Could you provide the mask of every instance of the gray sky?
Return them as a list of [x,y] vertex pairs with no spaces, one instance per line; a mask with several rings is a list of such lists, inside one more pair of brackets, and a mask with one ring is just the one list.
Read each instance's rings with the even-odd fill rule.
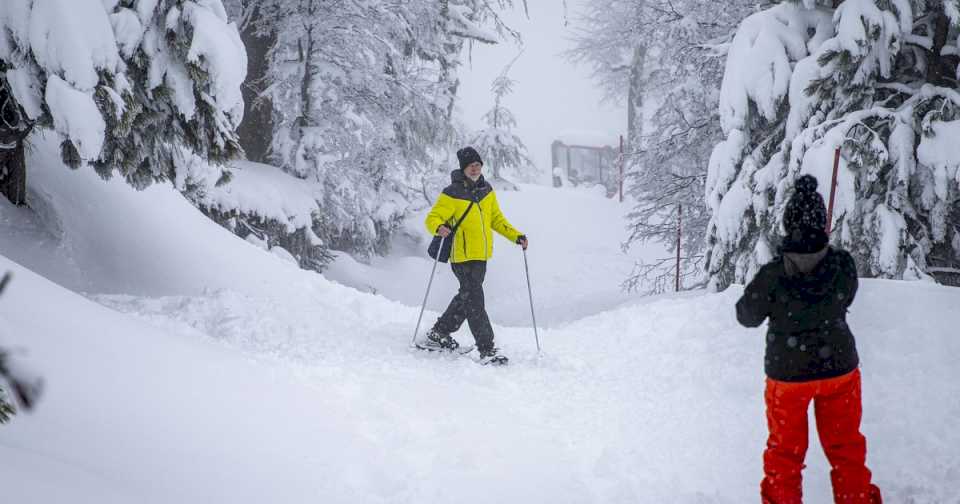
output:
[[[571,27],[564,27],[563,0],[529,0],[530,20],[523,15],[522,1],[517,0],[517,7],[505,16],[511,26],[523,34],[525,50],[509,74],[517,82],[513,94],[505,98],[505,104],[515,115],[518,123],[515,132],[525,143],[532,157],[542,171],[550,168],[550,143],[564,130],[598,130],[613,136],[625,132],[626,110],[619,104],[601,103],[602,93],[589,78],[587,68],[569,63],[559,54],[569,47],[575,15],[588,0],[567,0]],[[516,55],[520,49],[511,42],[503,42],[495,46],[474,44],[471,62],[462,67],[459,106],[460,116],[469,127],[477,129],[483,126],[481,116],[492,106],[493,100],[490,90],[491,82]]]

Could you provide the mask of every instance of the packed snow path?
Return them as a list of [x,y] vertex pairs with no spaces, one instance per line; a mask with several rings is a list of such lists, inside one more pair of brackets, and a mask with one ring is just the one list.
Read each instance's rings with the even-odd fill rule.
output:
[[[498,343],[513,360],[507,368],[484,368],[466,359],[448,359],[412,352],[407,347],[418,308],[352,289],[300,271],[222,231],[161,186],[137,194],[118,181],[107,183],[62,168],[41,176],[67,180],[33,216],[8,206],[0,207],[4,228],[21,236],[44,236],[84,274],[71,276],[42,261],[46,244],[34,241],[30,258],[13,242],[0,242],[0,252],[50,276],[122,292],[121,278],[139,295],[97,294],[84,299],[0,256],[0,270],[13,269],[16,279],[0,303],[3,343],[25,348],[50,387],[37,412],[0,429],[0,486],[12,502],[280,502],[739,503],[756,501],[765,428],[762,401],[762,331],[737,327],[732,307],[740,291],[638,300],[541,331],[545,354],[537,356],[530,327],[496,327]],[[864,428],[869,444],[868,460],[889,503],[952,503],[958,500],[960,389],[956,368],[959,290],[915,283],[866,281],[850,316],[864,365]],[[815,440],[809,452],[805,486],[808,503],[829,502],[828,468]],[[543,303],[563,298],[563,291],[542,296]],[[587,248],[571,232],[568,246]],[[56,180],[44,180],[48,192],[57,190]],[[88,241],[114,247],[82,247]],[[106,261],[90,251],[111,253]]]

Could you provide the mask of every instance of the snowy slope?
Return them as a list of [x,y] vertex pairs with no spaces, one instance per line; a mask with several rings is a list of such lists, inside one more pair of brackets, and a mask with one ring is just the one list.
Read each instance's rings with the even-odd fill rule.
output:
[[[88,170],[69,172],[50,157],[48,170],[32,170],[29,176],[47,189],[38,213],[0,207],[0,270],[14,270],[15,280],[0,302],[0,342],[22,348],[47,378],[49,391],[34,415],[22,415],[0,430],[0,486],[13,503],[83,502],[296,502],[739,503],[756,501],[765,428],[762,412],[762,331],[738,328],[731,309],[740,291],[637,300],[541,331],[545,354],[537,358],[530,327],[497,327],[497,341],[513,360],[504,370],[408,352],[407,342],[418,308],[348,288],[296,269],[208,222],[170,189],[159,186],[138,194],[118,181],[105,184]],[[871,466],[890,503],[954,503],[958,500],[960,388],[956,368],[959,291],[920,283],[865,281],[851,316],[863,361],[865,416]],[[829,502],[828,470],[816,443],[811,446],[805,491],[811,503]],[[577,277],[538,298],[545,313],[563,306],[578,285],[615,280],[598,268],[594,279]],[[582,249],[587,263],[591,244],[571,232],[561,253]],[[25,269],[21,264],[75,290],[98,293],[83,298]],[[536,221],[519,206],[507,214],[517,223]],[[582,202],[584,214],[603,211]]]
[[[157,185],[137,192],[117,178],[104,182],[90,170],[69,170],[60,163],[56,138],[33,136],[35,143],[28,155],[28,200],[33,211],[13,208],[6,200],[0,203],[0,252],[12,259],[75,291],[151,295],[199,293],[208,289],[229,288],[260,292],[283,293],[291,282],[297,283],[316,275],[304,274],[294,266],[282,265],[269,260],[270,254],[252,246],[239,246],[235,236],[201,215],[168,185]],[[265,261],[271,266],[258,268],[253,266]]]

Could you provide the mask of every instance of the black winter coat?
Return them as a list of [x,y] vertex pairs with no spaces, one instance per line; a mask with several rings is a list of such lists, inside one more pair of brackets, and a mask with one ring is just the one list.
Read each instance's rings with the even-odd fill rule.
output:
[[837,377],[855,370],[859,363],[854,337],[846,323],[846,313],[853,301],[858,287],[856,264],[848,252],[830,247],[824,251],[812,254],[800,254],[786,253],[763,266],[746,288],[736,307],[738,321],[746,327],[758,327],[769,317],[765,359],[765,371],[768,377],[780,381],[798,382]]

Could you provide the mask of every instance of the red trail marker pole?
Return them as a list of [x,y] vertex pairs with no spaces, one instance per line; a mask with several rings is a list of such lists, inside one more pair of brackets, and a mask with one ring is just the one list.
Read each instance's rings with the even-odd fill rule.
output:
[[840,146],[835,150],[835,155],[832,174],[832,178],[829,197],[829,202],[827,212],[826,232],[829,236],[832,230],[832,215],[834,206],[837,183],[839,162],[841,153]]
[[676,258],[675,287],[676,292],[680,292],[680,273],[681,251],[682,218],[682,204],[678,204],[678,216],[677,237]]
[[619,135],[619,150],[620,154],[619,163],[619,202],[622,203],[623,201],[624,167],[625,160],[624,157],[624,140],[623,135]]

